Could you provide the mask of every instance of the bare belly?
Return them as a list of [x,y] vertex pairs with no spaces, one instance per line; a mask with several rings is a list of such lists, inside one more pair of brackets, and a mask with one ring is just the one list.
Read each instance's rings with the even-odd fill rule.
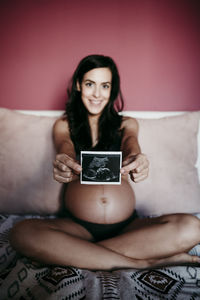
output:
[[132,213],[135,207],[135,200],[134,193],[132,189],[127,180],[122,179],[121,185],[88,185],[80,184],[79,180],[75,180],[67,185],[65,197],[65,205],[66,209],[70,211],[75,217],[91,222],[103,224],[110,224],[123,221],[129,217]]

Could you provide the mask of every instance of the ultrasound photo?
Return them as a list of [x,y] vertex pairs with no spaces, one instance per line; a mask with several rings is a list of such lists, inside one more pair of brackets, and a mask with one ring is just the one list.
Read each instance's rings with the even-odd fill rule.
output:
[[122,157],[122,153],[120,152],[113,152],[91,151],[81,151],[81,162],[82,170],[80,178],[81,183],[84,184],[121,184],[121,176],[120,172]]

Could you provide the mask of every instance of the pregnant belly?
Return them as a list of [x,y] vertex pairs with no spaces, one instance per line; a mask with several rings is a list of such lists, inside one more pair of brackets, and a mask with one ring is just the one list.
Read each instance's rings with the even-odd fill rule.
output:
[[133,191],[129,184],[126,180],[122,180],[121,185],[86,185],[80,184],[79,179],[68,184],[66,189],[65,198],[65,206],[72,214],[78,218],[91,222],[103,224],[110,224],[123,221],[129,217],[132,213],[135,207],[135,199]]

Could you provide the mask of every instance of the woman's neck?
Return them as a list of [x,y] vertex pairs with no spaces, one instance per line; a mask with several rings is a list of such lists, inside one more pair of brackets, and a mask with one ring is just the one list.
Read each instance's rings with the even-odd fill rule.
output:
[[98,142],[98,128],[99,116],[88,116],[88,120],[90,128],[92,141],[92,146],[94,147]]

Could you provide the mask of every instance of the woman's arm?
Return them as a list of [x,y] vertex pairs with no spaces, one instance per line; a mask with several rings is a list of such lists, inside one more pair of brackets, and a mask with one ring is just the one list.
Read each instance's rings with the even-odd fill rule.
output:
[[76,156],[74,146],[72,141],[71,140],[69,130],[68,122],[64,119],[58,119],[55,123],[53,127],[53,138],[55,146],[57,153],[56,158],[54,162],[54,170],[53,168],[54,179],[61,183],[66,183],[71,181],[75,179],[77,179],[77,175],[79,175],[81,171],[81,167],[76,160]]
[[139,126],[137,120],[133,118],[128,117],[124,117],[122,124],[123,135],[121,148],[123,155],[123,160],[121,172],[123,176],[124,175],[130,174],[131,179],[135,182],[138,182],[145,179],[148,175],[149,167],[149,163],[147,158],[145,154],[141,153],[141,150],[138,141],[138,134]]

